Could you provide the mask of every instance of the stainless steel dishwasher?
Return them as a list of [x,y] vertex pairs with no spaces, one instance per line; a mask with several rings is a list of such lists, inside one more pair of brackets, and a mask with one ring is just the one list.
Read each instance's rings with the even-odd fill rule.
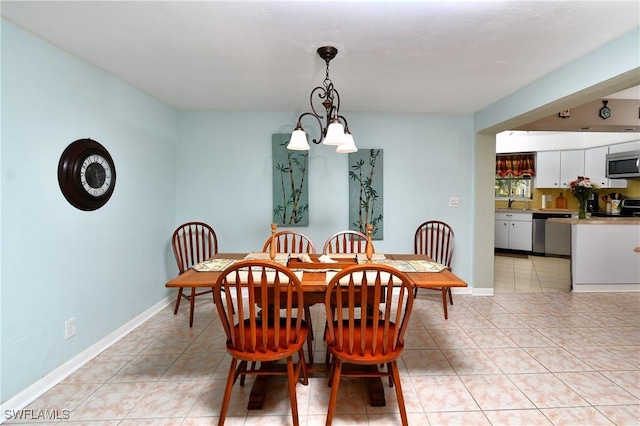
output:
[[571,225],[565,224],[550,222],[546,221],[550,218],[571,218],[571,213],[533,213],[532,244],[532,251],[534,254],[570,256],[571,252]]

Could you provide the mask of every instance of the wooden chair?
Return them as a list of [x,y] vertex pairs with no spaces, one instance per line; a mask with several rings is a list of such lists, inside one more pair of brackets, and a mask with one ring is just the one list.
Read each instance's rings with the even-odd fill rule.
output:
[[[316,247],[310,238],[300,232],[294,231],[279,231],[274,234],[277,253],[295,253],[304,254],[302,253],[312,254],[316,254]],[[263,252],[269,252],[271,244],[271,237],[269,237],[263,247]]]
[[[366,249],[367,235],[361,232],[352,230],[345,230],[334,234],[325,241],[323,248],[323,254],[342,253],[364,253]],[[330,354],[327,350],[325,363],[330,364]],[[324,336],[326,336],[326,324]],[[327,318],[332,318],[335,316],[333,315]],[[335,306],[332,312],[335,313]]]
[[340,253],[364,253],[366,248],[367,236],[363,233],[352,230],[347,230],[345,231],[337,232],[326,240],[323,247],[323,254]]
[[[285,266],[264,260],[247,260],[233,264],[224,270],[214,286],[214,297],[219,316],[226,334],[226,349],[232,359],[225,388],[218,425],[224,425],[233,386],[238,377],[246,374],[261,375],[286,375],[288,379],[289,394],[294,425],[298,425],[298,415],[296,391],[295,387],[302,371],[304,385],[308,383],[303,347],[309,331],[307,324],[294,311],[294,306],[303,306],[303,290],[300,281],[292,271]],[[286,360],[286,371],[267,368],[265,364],[279,360]],[[267,298],[270,305],[284,308],[271,311],[268,316],[259,307]],[[293,357],[297,352],[299,360],[294,369]],[[261,363],[260,368],[254,368],[257,362]],[[251,363],[251,368],[246,367]]]
[[[407,418],[398,367],[396,361],[403,351],[404,345],[404,337],[412,310],[414,298],[414,286],[407,275],[387,265],[375,264],[362,264],[346,268],[336,274],[328,284],[325,298],[326,312],[328,319],[332,314],[330,301],[334,300],[341,309],[337,309],[336,318],[328,323],[326,342],[333,359],[331,366],[329,385],[332,387],[330,397],[326,424],[331,425],[335,408],[340,380],[341,376],[362,377],[389,377],[391,385],[395,385],[397,399],[403,425],[407,425]],[[367,371],[343,369],[343,364],[355,364],[369,366]],[[379,364],[387,364],[386,372],[378,368]],[[359,306],[368,306],[364,310]]]
[[[214,255],[218,253],[218,243],[216,234],[210,225],[200,222],[189,222],[181,225],[174,231],[172,238],[172,245],[174,254],[180,274],[182,274],[194,265],[210,258]],[[178,292],[177,298],[174,310],[174,315],[177,314],[181,300],[183,297],[190,301],[190,317],[189,324],[192,328],[194,319],[195,301],[196,297],[205,294],[212,293],[212,289],[197,292],[195,288],[190,288],[190,295],[184,294],[182,287]]]
[[[316,254],[316,249],[315,245],[311,239],[302,233],[295,231],[280,231],[273,234],[276,248],[275,253]],[[313,364],[313,330],[310,306],[304,305],[304,311],[305,319],[309,327],[307,347],[309,358],[309,362]],[[272,239],[270,236],[266,241],[263,247],[263,252],[270,252]]]
[[[414,253],[427,255],[436,262],[440,263],[450,268],[453,254],[455,238],[453,229],[447,223],[436,220],[423,222],[416,230],[414,238]],[[448,319],[447,300],[447,293],[452,306],[453,304],[452,295],[450,286],[442,288],[433,288],[433,290],[441,291],[445,319]],[[417,294],[417,286],[416,288],[416,296]]]

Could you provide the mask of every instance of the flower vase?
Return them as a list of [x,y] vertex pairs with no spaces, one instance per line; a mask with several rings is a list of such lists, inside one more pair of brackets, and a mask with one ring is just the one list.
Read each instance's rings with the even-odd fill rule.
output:
[[586,204],[587,204],[586,200],[581,199],[579,200],[578,215],[578,219],[586,219]]

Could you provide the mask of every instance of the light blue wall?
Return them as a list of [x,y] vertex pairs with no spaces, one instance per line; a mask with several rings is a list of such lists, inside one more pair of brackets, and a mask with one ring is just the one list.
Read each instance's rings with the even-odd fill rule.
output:
[[[164,284],[175,268],[168,246],[168,237],[174,228],[174,163],[176,116],[174,111],[116,79],[2,20],[2,34],[1,249],[1,401],[5,401],[167,296]],[[66,202],[58,186],[57,167],[60,155],[68,144],[79,138],[92,138],[102,143],[115,159],[117,178],[115,192],[105,207],[93,212],[82,212]],[[77,336],[64,341],[64,320],[76,317]]]
[[[457,243],[453,266],[457,274],[472,283],[471,271],[472,161],[472,121],[470,116],[409,115],[345,113],[358,148],[379,148],[384,150],[384,240],[374,240],[376,251],[392,253],[413,252],[413,234],[418,225],[427,219],[443,219],[455,228]],[[220,250],[229,252],[254,250],[259,251],[270,234],[272,194],[271,134],[291,132],[297,118],[297,113],[183,111],[178,113],[178,135],[180,149],[176,151],[177,194],[176,213],[178,221],[203,220],[214,226],[219,238]],[[310,236],[320,251],[327,237],[340,230],[348,229],[348,155],[336,153],[334,148],[322,145],[311,147],[309,169],[310,225],[298,229]],[[450,196],[459,197],[460,207],[448,207]]]

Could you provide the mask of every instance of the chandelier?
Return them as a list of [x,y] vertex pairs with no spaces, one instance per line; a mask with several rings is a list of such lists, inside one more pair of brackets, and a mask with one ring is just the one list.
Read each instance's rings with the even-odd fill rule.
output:
[[[343,116],[339,114],[340,104],[340,96],[329,77],[329,62],[337,55],[338,49],[332,46],[318,47],[317,52],[320,57],[325,60],[326,66],[326,75],[322,86],[318,86],[313,89],[310,95],[311,112],[306,112],[300,115],[296,126],[291,136],[287,149],[294,150],[309,150],[310,147],[308,143],[307,136],[302,126],[301,121],[303,117],[310,116],[316,119],[321,130],[321,138],[312,140],[314,144],[320,144],[337,146],[336,152],[343,153],[355,152],[358,150],[348,127],[347,121]],[[314,105],[315,96],[323,101],[321,103],[325,110],[325,115],[319,114]],[[323,127],[322,120],[326,120],[326,124]]]

